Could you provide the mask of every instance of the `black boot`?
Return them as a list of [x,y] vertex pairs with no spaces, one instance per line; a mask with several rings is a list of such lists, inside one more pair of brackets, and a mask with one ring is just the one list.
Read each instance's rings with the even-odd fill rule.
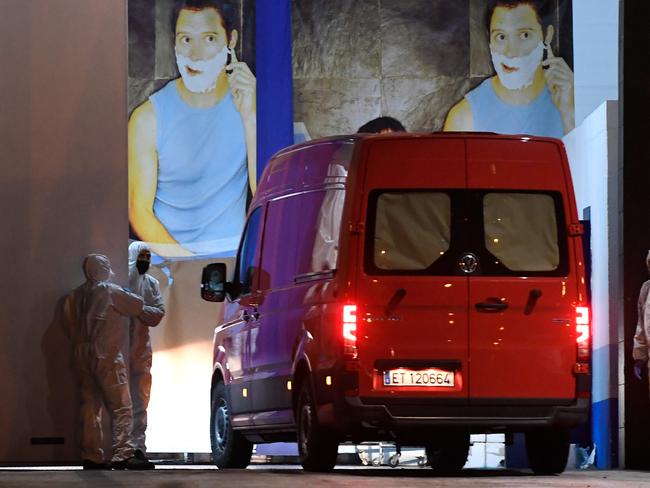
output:
[[150,465],[151,465],[151,467],[147,469],[154,469],[155,467],[154,463],[153,463],[148,459],[143,451],[137,448],[134,452],[134,457],[139,460],[144,461]]
[[118,470],[150,470],[155,469],[155,465],[149,461],[145,459],[146,460],[139,459],[134,456],[125,460],[119,461],[114,461],[111,465],[113,469]]

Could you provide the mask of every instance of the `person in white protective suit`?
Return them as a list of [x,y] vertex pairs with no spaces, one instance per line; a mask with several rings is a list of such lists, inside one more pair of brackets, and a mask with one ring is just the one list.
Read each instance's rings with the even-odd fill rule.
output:
[[[643,283],[639,294],[638,307],[638,317],[633,346],[634,374],[637,379],[642,380],[648,377],[650,339],[650,302],[648,301],[650,288],[650,279]],[[646,258],[646,265],[650,273],[650,250]]]
[[152,378],[150,373],[152,362],[152,351],[149,328],[157,326],[165,315],[164,306],[157,279],[147,273],[151,260],[151,251],[148,245],[139,241],[134,241],[129,246],[129,286],[131,291],[142,297],[144,301],[144,309],[140,315],[131,319],[130,330],[130,389],[133,403],[134,423],[132,440],[135,448],[135,455],[138,459],[148,462],[146,457],[145,434],[147,423],[147,408],[149,402]]
[[[84,469],[149,469],[146,464],[134,457],[134,449],[131,439],[133,422],[132,405],[129,389],[126,365],[122,349],[126,341],[128,328],[126,317],[141,315],[143,308],[143,299],[108,281],[113,275],[108,257],[100,254],[89,254],[82,264],[87,281],[72,291],[66,298],[64,304],[64,323],[73,345],[73,364],[79,378],[81,398],[80,413],[80,443]],[[112,442],[112,464],[105,463],[103,447],[102,409],[105,405],[111,418]]]

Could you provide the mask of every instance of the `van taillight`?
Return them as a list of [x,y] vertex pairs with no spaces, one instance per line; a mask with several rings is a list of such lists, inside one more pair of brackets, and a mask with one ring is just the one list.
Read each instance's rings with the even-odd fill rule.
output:
[[577,358],[579,362],[585,362],[589,361],[590,353],[590,320],[589,307],[581,306],[576,306],[576,331],[577,353]]
[[342,327],[342,331],[344,347],[344,355],[351,359],[356,359],[358,354],[357,349],[357,305],[348,304],[343,306]]

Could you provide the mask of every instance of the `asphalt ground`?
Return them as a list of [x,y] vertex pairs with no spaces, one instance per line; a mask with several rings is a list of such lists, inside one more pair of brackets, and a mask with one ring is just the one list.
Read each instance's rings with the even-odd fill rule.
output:
[[646,472],[619,470],[605,471],[569,471],[557,476],[534,476],[529,470],[485,469],[465,469],[458,476],[444,477],[438,476],[429,468],[399,467],[338,467],[330,474],[316,474],[306,472],[294,465],[280,466],[263,465],[250,467],[245,470],[220,470],[206,465],[188,466],[164,465],[153,471],[84,471],[77,467],[28,469],[24,468],[0,468],[0,487],[18,487],[22,488],[45,487],[127,487],[147,488],[151,487],[170,488],[203,487],[236,488],[242,487],[269,488],[299,487],[304,488],[327,487],[344,487],[348,488],[419,487],[453,488],[466,487],[480,488],[485,487],[552,487],[591,488],[650,487],[650,473]]

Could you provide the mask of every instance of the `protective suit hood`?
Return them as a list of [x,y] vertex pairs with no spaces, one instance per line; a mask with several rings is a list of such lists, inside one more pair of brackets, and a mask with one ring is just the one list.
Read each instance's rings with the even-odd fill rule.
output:
[[88,281],[97,282],[106,281],[110,280],[113,274],[109,259],[105,255],[93,253],[91,253],[84,258],[83,267],[84,273]]
[[146,250],[151,251],[149,245],[141,241],[133,241],[128,248],[128,265],[129,279],[132,280],[136,279],[139,275],[136,265],[137,259],[141,251]]

